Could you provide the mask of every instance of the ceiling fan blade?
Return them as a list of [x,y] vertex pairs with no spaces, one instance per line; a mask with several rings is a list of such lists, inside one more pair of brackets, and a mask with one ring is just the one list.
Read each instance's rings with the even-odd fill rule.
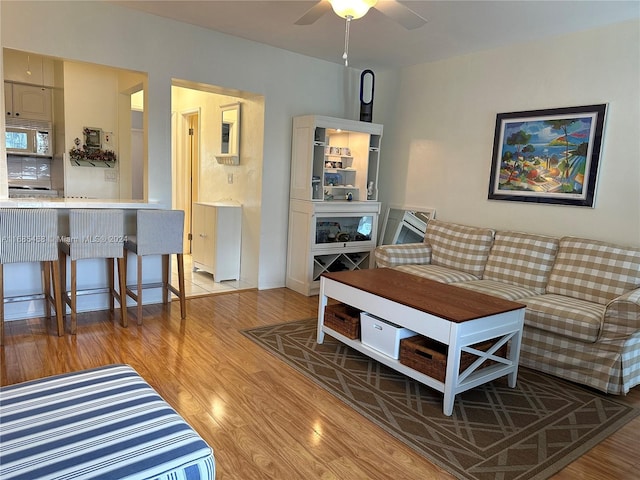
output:
[[426,24],[428,21],[404,5],[395,0],[379,0],[375,6],[375,8],[407,29],[410,30],[418,28]]
[[309,25],[314,23],[328,11],[331,10],[331,5],[328,0],[321,0],[312,7],[301,17],[294,23],[297,25]]

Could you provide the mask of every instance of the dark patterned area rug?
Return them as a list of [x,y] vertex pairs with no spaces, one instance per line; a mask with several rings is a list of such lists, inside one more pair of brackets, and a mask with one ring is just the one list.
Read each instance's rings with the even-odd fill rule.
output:
[[544,479],[561,469],[638,415],[638,411],[613,397],[602,395],[556,378],[520,368],[516,389],[508,388],[505,378],[457,395],[452,417],[445,416],[442,411],[442,394],[398,373],[328,336],[322,345],[316,344],[316,319],[309,319],[242,331],[246,336],[284,361],[435,464],[461,479],[485,480],[490,479]]

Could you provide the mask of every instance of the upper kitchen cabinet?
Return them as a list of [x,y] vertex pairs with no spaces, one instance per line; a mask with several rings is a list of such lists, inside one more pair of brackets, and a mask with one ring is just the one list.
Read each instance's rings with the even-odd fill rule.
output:
[[26,52],[4,48],[3,51],[3,60],[4,80],[19,83],[29,84],[47,87],[55,87],[54,62],[53,58]]
[[52,97],[50,88],[27,85],[9,82],[5,82],[4,94],[5,96],[5,111],[7,118],[16,118],[30,120],[52,121]]
[[313,115],[295,117],[293,121],[291,188],[290,195],[291,199],[318,201],[376,201],[379,165],[379,153],[383,127],[379,124]]
[[11,118],[52,122],[52,90],[55,85],[55,60],[50,57],[4,48],[3,53],[4,93],[5,97],[5,118]]

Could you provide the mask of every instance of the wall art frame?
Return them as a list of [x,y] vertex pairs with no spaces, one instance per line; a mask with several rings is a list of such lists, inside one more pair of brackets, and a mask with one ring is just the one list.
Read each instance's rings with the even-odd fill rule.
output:
[[607,104],[592,105],[505,113],[497,114],[495,130],[488,198],[492,200],[501,200],[590,207],[594,207],[598,169],[600,161]]

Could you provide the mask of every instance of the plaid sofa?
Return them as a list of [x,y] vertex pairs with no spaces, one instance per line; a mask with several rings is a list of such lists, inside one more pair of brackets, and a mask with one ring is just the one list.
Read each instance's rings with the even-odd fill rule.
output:
[[393,268],[419,276],[519,302],[526,305],[520,364],[613,394],[625,394],[634,386],[640,383],[640,248],[628,248],[594,240],[572,237],[558,238],[521,232],[498,231],[431,220],[422,243],[379,246],[375,252],[376,266]]

